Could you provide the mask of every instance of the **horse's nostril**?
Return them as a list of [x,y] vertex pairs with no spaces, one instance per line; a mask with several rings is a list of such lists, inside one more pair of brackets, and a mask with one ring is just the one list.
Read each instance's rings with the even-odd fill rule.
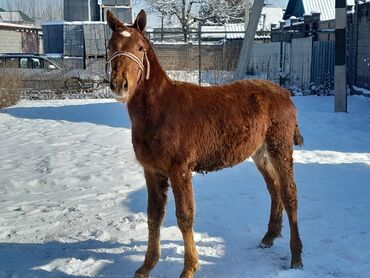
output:
[[110,83],[110,89],[114,91],[116,87],[116,80],[112,79]]
[[126,78],[123,78],[123,81],[122,86],[125,90],[126,92],[128,89],[128,82]]

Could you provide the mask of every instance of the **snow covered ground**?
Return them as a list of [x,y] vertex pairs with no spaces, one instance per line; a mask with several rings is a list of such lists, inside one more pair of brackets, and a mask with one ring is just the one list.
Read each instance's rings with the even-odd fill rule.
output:
[[[17,105],[0,111],[0,277],[130,277],[143,260],[147,242],[146,207],[146,192],[142,169],[135,160],[130,137],[130,124],[125,107],[113,100],[56,100],[50,101],[22,101]],[[197,207],[195,228],[197,245],[201,261],[201,269],[195,277],[370,277],[370,99],[358,96],[349,97],[349,113],[333,113],[333,97],[306,96],[293,98],[299,110],[300,125],[305,139],[305,145],[294,152],[296,177],[299,191],[299,221],[304,250],[303,256],[304,270],[290,270],[289,231],[286,217],[282,238],[277,240],[272,248],[263,250],[257,247],[266,230],[270,203],[265,183],[250,160],[236,167],[205,175],[194,175],[194,188]],[[183,247],[180,233],[177,227],[172,192],[170,196],[167,213],[162,230],[162,256],[151,277],[178,277],[182,267]]]

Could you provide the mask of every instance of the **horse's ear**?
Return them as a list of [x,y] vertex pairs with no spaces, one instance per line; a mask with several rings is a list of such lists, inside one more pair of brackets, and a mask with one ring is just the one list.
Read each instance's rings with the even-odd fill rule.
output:
[[122,29],[124,26],[122,22],[117,18],[113,15],[113,13],[108,10],[107,15],[107,22],[112,31],[117,31],[118,29]]
[[141,32],[144,31],[144,30],[146,26],[147,20],[145,11],[142,9],[137,16],[135,21],[133,25],[134,27],[138,28]]

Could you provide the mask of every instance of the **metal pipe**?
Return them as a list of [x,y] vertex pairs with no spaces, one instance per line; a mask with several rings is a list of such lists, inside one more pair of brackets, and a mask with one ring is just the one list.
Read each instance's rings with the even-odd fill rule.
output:
[[199,67],[198,80],[199,85],[201,85],[201,21],[199,21],[198,28],[198,64],[199,62],[198,67]]
[[91,21],[91,0],[88,0],[88,21]]

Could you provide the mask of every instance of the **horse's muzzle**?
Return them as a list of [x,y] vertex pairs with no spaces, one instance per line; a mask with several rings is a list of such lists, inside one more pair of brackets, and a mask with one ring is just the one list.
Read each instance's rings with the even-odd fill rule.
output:
[[126,78],[124,76],[121,81],[116,78],[112,78],[111,82],[110,83],[110,87],[111,91],[117,95],[117,96],[121,96],[127,94],[128,90],[128,82]]

